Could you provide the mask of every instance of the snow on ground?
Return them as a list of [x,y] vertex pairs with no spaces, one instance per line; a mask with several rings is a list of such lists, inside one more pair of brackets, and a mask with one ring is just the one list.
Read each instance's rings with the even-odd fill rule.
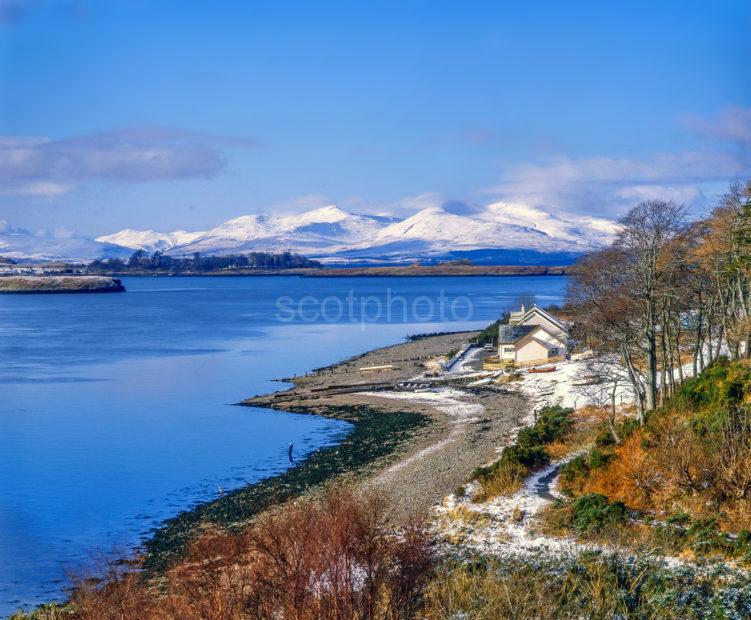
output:
[[[471,496],[480,486],[475,482],[466,485],[466,497],[448,496],[441,507],[436,508],[436,519],[432,525],[437,534],[450,545],[458,545],[462,550],[487,556],[504,557],[532,557],[542,555],[561,558],[575,556],[583,552],[594,551],[618,552],[625,557],[634,557],[630,550],[596,543],[582,543],[571,537],[553,537],[536,532],[540,512],[555,499],[563,497],[557,489],[558,473],[561,466],[580,454],[575,453],[560,461],[552,463],[535,473],[526,480],[523,488],[510,497],[497,497],[483,503],[472,503]],[[672,556],[659,556],[667,568],[677,568],[691,564],[688,560]]]
[[[500,496],[484,502],[473,503],[472,496],[480,488],[476,481],[466,484],[464,497],[449,495],[435,511],[434,530],[444,540],[461,549],[485,555],[512,557],[543,555],[559,557],[576,555],[585,551],[616,551],[627,557],[633,555],[626,549],[612,548],[596,543],[581,543],[570,537],[554,537],[541,534],[536,531],[540,512],[554,500],[563,497],[557,489],[560,466],[581,454],[577,452],[536,472],[526,480],[522,489],[508,497]],[[529,397],[533,404],[533,410],[543,406],[558,405],[576,409],[590,404],[597,405],[596,390],[584,384],[592,380],[585,360],[557,363],[555,371],[544,373],[530,373],[522,371],[520,381],[510,383]],[[625,384],[616,391],[616,403],[629,404],[633,399],[632,391]],[[691,562],[677,557],[666,556],[660,558],[669,569],[685,566]],[[683,367],[684,376],[691,376],[691,363]]]
[[481,347],[472,347],[465,351],[462,357],[453,364],[446,374],[451,375],[466,373],[471,372],[477,372],[470,366],[477,363],[485,350]]
[[584,545],[570,538],[556,538],[533,533],[538,513],[556,497],[560,496],[555,487],[559,466],[576,455],[571,455],[567,460],[551,464],[528,478],[523,488],[510,497],[497,497],[482,503],[474,503],[470,498],[479,488],[477,481],[466,485],[466,497],[458,498],[454,495],[449,496],[437,510],[436,530],[450,540],[460,541],[461,546],[470,551],[486,555],[505,556],[517,556],[538,553],[561,555],[598,548],[594,545]]
[[[521,489],[510,497],[497,497],[482,503],[474,503],[471,498],[480,485],[474,481],[467,484],[465,497],[450,495],[435,510],[434,531],[451,547],[490,556],[521,557],[540,555],[559,557],[570,557],[585,551],[616,551],[630,558],[631,554],[627,549],[610,548],[596,543],[581,543],[570,537],[552,537],[536,532],[540,512],[557,498],[562,497],[557,488],[559,468],[580,453],[575,453],[562,460],[551,464],[530,476]],[[534,410],[544,406],[557,405],[576,409],[588,405],[600,405],[602,397],[593,381],[587,360],[557,362],[555,371],[544,373],[521,372],[519,380],[507,384],[508,389],[517,389],[529,397],[532,404],[526,424],[532,424]],[[384,392],[370,393],[375,397],[396,399],[427,404],[444,413],[454,422],[448,436],[382,472],[384,477],[407,466],[454,441],[466,430],[466,424],[481,417],[486,411],[481,404],[465,402],[466,392],[451,388],[437,388],[427,392]],[[500,373],[478,372],[470,367],[482,353],[482,348],[469,350],[445,375],[493,377]],[[625,383],[616,390],[616,403],[627,404],[634,400],[631,389]],[[661,557],[667,567],[676,568],[689,564],[686,560],[674,557]],[[684,376],[691,376],[691,363],[683,367]]]
[[[586,386],[576,384],[586,382],[591,373],[587,370],[587,361],[568,361],[550,365],[539,366],[538,368],[548,368],[554,366],[556,371],[541,373],[530,373],[526,370],[521,370],[521,378],[517,385],[522,392],[530,398],[535,409],[540,407],[558,405],[564,407],[577,408],[592,404],[597,404],[594,391]],[[630,402],[632,397],[630,389],[625,384],[617,390],[616,403],[621,404]]]

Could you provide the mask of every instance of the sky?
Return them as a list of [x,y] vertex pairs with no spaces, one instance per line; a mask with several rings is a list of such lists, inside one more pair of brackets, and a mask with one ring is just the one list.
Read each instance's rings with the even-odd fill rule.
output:
[[203,230],[235,216],[256,213],[292,213],[333,203],[352,212],[407,215],[422,207],[445,204],[470,208],[504,200],[544,207],[554,213],[583,213],[616,218],[641,199],[662,198],[683,202],[697,213],[708,209],[729,181],[751,174],[751,4],[748,0],[591,2],[378,1],[304,1],[0,0],[0,233],[23,228],[39,234],[94,236],[122,229]]

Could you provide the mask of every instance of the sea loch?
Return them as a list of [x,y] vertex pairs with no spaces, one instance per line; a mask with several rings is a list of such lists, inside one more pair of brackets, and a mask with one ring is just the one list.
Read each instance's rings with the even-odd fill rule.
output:
[[[78,570],[91,563],[99,552],[124,554],[164,519],[222,492],[282,471],[289,465],[287,449],[292,442],[298,458],[343,436],[350,426],[334,420],[231,405],[248,396],[280,387],[272,379],[300,373],[379,346],[395,343],[410,333],[476,328],[493,321],[521,295],[534,295],[542,305],[561,301],[566,278],[548,277],[400,278],[354,278],[312,279],[292,277],[218,278],[123,278],[127,293],[120,295],[11,296],[0,299],[0,532],[0,615],[63,596],[67,569]],[[340,307],[331,301],[314,313],[318,302],[353,299],[352,313],[333,312]],[[388,317],[384,309],[389,295],[406,302]],[[446,300],[443,316],[437,300],[443,295]],[[287,311],[279,315],[281,297]]]

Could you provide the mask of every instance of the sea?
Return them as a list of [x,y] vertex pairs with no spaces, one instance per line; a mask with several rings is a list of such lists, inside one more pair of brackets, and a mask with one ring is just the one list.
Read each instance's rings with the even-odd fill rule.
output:
[[292,443],[297,460],[316,449],[339,441],[351,428],[346,422],[236,405],[244,398],[286,387],[278,381],[378,347],[399,343],[412,334],[483,328],[522,301],[546,305],[563,301],[566,277],[416,277],[307,278],[294,276],[252,277],[125,277],[125,294],[0,295],[0,618],[41,603],[64,599],[72,575],[90,575],[106,557],[127,557],[165,519],[233,489],[285,471],[289,467],[288,448]]

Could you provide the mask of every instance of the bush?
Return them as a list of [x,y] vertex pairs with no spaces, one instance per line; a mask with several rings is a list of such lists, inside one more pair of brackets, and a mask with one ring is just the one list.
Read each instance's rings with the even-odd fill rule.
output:
[[136,572],[117,571],[98,580],[82,580],[72,595],[70,618],[77,620],[144,620],[174,618],[189,620],[251,620],[271,618],[310,620],[321,618],[392,619],[411,617],[420,601],[420,593],[432,575],[432,558],[428,535],[418,524],[396,530],[387,517],[389,508],[381,496],[338,486],[328,490],[321,500],[304,499],[261,516],[244,531],[236,534],[209,530],[190,544],[186,555],[165,573],[158,592]]
[[519,434],[517,443],[522,446],[532,446],[543,445],[564,437],[566,433],[570,431],[572,426],[572,422],[570,416],[573,410],[564,408],[557,406],[546,407],[541,410],[534,425],[528,428],[523,429]]
[[588,493],[577,498],[573,505],[572,524],[581,533],[602,531],[605,527],[616,525],[625,521],[627,516],[626,506],[621,502],[609,502],[605,495],[594,493]]
[[588,455],[580,455],[566,463],[561,467],[560,478],[561,490],[568,495],[574,495],[581,492],[585,485],[587,479],[593,471],[604,467],[614,459],[614,454],[597,448],[593,448]]
[[542,408],[534,425],[520,431],[516,443],[504,449],[500,459],[494,463],[476,470],[473,477],[481,482],[483,489],[475,498],[480,501],[518,489],[524,478],[533,470],[543,466],[551,460],[545,449],[546,444],[563,438],[572,428],[570,416],[573,410],[556,406]]
[[586,455],[579,455],[566,463],[561,467],[560,474],[560,487],[563,492],[569,495],[572,495],[581,489],[584,479],[589,475],[589,470]]
[[751,388],[751,367],[736,363],[731,363],[725,358],[721,358],[699,375],[684,382],[675,400],[675,406],[692,409],[704,409],[713,411],[730,409],[742,403]]
[[588,465],[590,470],[601,468],[607,465],[615,456],[609,452],[604,452],[594,447],[590,452],[588,460]]

